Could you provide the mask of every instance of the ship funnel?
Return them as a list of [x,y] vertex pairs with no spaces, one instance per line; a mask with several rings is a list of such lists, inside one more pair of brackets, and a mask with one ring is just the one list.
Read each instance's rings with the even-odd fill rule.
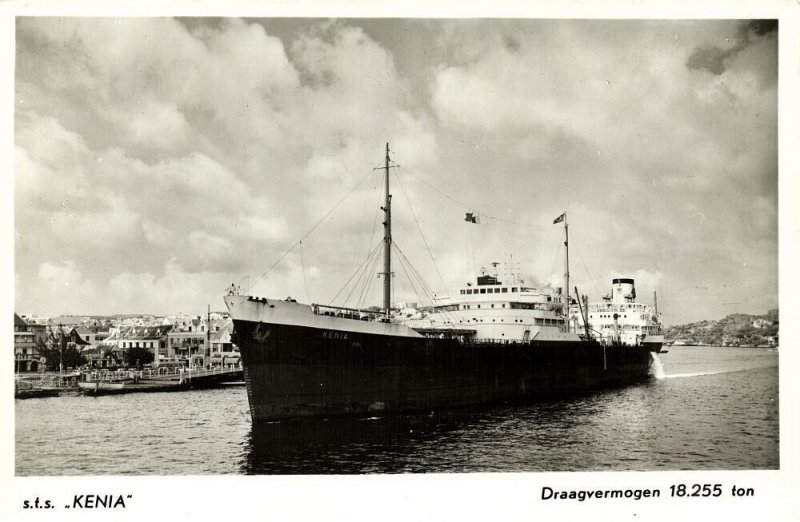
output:
[[636,295],[634,283],[634,279],[630,278],[616,278],[612,280],[612,301],[615,303],[635,302]]

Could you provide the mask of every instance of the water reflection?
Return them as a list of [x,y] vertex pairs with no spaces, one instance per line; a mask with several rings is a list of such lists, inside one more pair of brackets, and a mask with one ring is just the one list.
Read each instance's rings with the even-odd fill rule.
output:
[[409,468],[403,457],[409,449],[435,440],[449,430],[458,431],[460,421],[450,422],[438,416],[417,415],[362,419],[315,419],[253,424],[248,440],[246,460],[244,471],[249,474],[308,474],[327,473],[412,472],[425,470]]
[[338,419],[251,425],[245,389],[238,387],[177,393],[134,394],[93,398],[62,396],[57,398],[15,401],[15,471],[16,475],[221,474],[237,473],[270,474],[562,471],[583,470],[776,469],[779,465],[778,354],[761,350],[684,348],[671,350],[663,360],[666,378],[618,389],[541,403],[412,416],[397,416],[374,419]]
[[[559,467],[547,453],[581,439],[574,434],[587,428],[579,420],[602,406],[604,391],[595,394],[571,399],[510,407],[464,410],[423,415],[402,415],[363,419],[315,419],[253,424],[246,444],[243,472],[250,474],[321,474],[447,472],[472,471],[530,471],[560,469],[575,469],[567,462],[567,468]],[[493,446],[490,459],[476,447],[486,449],[487,445]],[[583,416],[576,416],[575,411],[581,411]]]
[[777,466],[777,367],[750,368],[745,375],[740,366],[732,364],[723,373],[709,372],[693,377],[650,380],[641,384],[530,404],[464,410],[412,416],[390,416],[379,418],[314,420],[252,424],[243,449],[240,471],[250,474],[321,474],[453,472],[516,472],[696,469],[747,469]]

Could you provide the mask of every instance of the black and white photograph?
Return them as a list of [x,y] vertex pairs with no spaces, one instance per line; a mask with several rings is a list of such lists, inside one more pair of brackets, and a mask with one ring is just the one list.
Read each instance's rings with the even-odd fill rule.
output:
[[[8,251],[13,263],[13,407],[9,398],[11,473],[17,480],[92,480],[96,490],[51,494],[56,509],[131,510],[138,499],[124,489],[98,490],[98,477],[175,481],[201,476],[222,502],[221,475],[253,483],[266,477],[321,481],[423,479],[539,477],[531,502],[589,505],[618,496],[644,505],[700,497],[749,506],[747,498],[766,495],[754,478],[786,472],[786,409],[796,397],[780,393],[785,352],[794,349],[784,302],[786,261],[779,257],[779,182],[788,174],[779,168],[779,120],[797,112],[783,108],[779,43],[787,29],[777,15],[618,17],[326,15],[263,16],[233,13],[209,15],[23,13],[12,17],[13,63]],[[45,491],[18,497],[16,517],[45,501]],[[627,486],[569,483],[590,476],[628,477]],[[774,518],[799,516],[788,508]]]

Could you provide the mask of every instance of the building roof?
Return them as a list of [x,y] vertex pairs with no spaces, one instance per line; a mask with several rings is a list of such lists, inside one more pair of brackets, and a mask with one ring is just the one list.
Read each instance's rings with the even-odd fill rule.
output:
[[227,336],[226,342],[230,339],[230,335],[233,329],[233,321],[229,321],[224,324],[219,325],[221,330],[217,331],[211,331],[211,336],[210,334],[211,341],[219,341]]
[[82,346],[91,345],[87,341],[82,338],[80,333],[78,332],[76,328],[72,328],[68,335],[69,341],[75,343],[78,345]]
[[84,317],[72,316],[60,316],[56,317],[50,318],[49,323],[53,325],[58,325],[60,324],[66,326],[78,325],[82,323],[85,319]]
[[84,326],[78,326],[73,329],[81,336],[95,334],[108,334],[109,330],[108,328],[91,328]]
[[144,326],[136,325],[123,327],[116,330],[113,334],[108,337],[105,341],[123,340],[154,340],[167,336],[172,327],[171,325]]
[[27,326],[28,323],[21,318],[18,314],[14,313],[14,326]]

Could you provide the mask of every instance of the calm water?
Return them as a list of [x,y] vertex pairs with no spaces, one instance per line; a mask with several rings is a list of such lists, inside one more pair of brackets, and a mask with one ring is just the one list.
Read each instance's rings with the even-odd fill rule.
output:
[[579,397],[519,407],[372,419],[291,422],[251,425],[244,386],[192,392],[137,394],[93,398],[76,396],[16,401],[16,471],[17,475],[359,473],[516,471],[771,469],[779,468],[778,353],[761,349],[674,347],[660,356],[664,375],[644,384]]

